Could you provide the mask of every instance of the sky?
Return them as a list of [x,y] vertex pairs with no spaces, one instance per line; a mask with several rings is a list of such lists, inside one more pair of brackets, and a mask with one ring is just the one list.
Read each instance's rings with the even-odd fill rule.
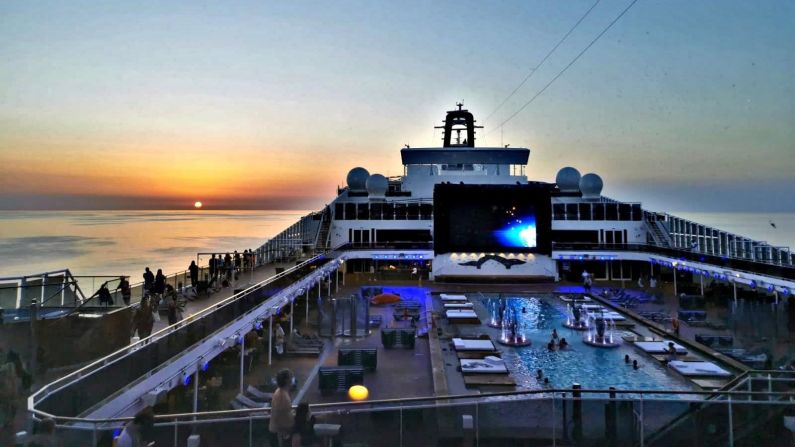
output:
[[485,120],[582,15],[594,1],[404,2],[348,1],[322,2],[214,1],[210,2],[110,1],[0,1],[0,209],[183,209],[197,200],[214,209],[312,209],[330,201],[354,165],[387,175],[402,174],[399,153],[401,146],[437,146],[441,135],[432,128],[461,99],[484,127],[476,144],[531,148],[527,174],[532,180],[553,181],[557,170],[568,165],[603,176],[606,195],[624,201],[641,201],[650,209],[729,211],[795,211],[791,182],[795,168],[795,2],[641,0],[521,114],[499,126],[566,66],[630,1],[603,0],[536,73],[501,109]]

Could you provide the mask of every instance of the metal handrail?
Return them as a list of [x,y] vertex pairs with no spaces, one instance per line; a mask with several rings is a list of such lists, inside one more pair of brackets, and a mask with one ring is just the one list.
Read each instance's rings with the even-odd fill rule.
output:
[[[426,408],[430,405],[418,405],[424,402],[435,404],[442,400],[445,407],[452,401],[473,401],[493,404],[501,401],[487,399],[527,396],[553,396],[557,394],[572,394],[571,399],[598,399],[598,397],[588,397],[584,395],[638,395],[639,397],[630,396],[609,398],[616,401],[627,400],[633,401],[641,399],[655,401],[723,403],[721,400],[709,400],[663,399],[646,396],[662,395],[667,396],[705,396],[710,398],[723,397],[767,397],[774,396],[789,399],[785,401],[749,401],[767,404],[794,405],[795,392],[759,391],[704,390],[700,391],[690,390],[657,390],[589,389],[556,388],[552,389],[510,391],[485,393],[474,395],[470,394],[384,399],[362,402],[345,401],[329,403],[312,404],[311,408],[317,412],[342,412],[351,413],[373,411],[386,411],[392,409],[409,409]],[[155,420],[165,420],[185,418],[252,416],[257,414],[268,415],[271,409],[254,408],[234,410],[221,410],[190,413],[178,413],[155,415]],[[40,417],[48,417],[57,421],[96,424],[131,421],[133,417],[103,418],[86,418],[58,416],[34,409],[30,411]],[[748,378],[753,374],[781,374],[783,371],[772,371],[758,370],[744,373],[740,377]],[[573,395],[575,391],[581,394],[580,398]],[[795,377],[789,380],[795,381]],[[743,401],[732,401],[738,403]],[[468,404],[473,402],[463,402]]]
[[740,272],[761,275],[774,276],[768,273],[761,273],[737,267],[711,264],[708,258],[717,258],[730,262],[734,261],[758,265],[760,269],[773,267],[782,269],[792,277],[781,277],[786,281],[795,279],[795,265],[767,262],[756,260],[686,250],[682,248],[661,246],[652,244],[640,244],[636,243],[622,244],[580,243],[552,243],[552,251],[616,251],[627,252],[634,251],[654,254],[660,256],[677,257],[678,255],[694,257],[697,259],[676,258],[691,262],[699,262],[721,268],[728,268]]
[[78,379],[109,363],[118,359],[153,340],[177,331],[189,323],[233,302],[307,265],[325,256],[321,254],[305,261],[281,273],[275,275],[219,302],[185,318],[176,324],[168,326],[136,342],[126,346],[77,370],[46,385],[28,398],[28,406],[31,411],[37,412],[34,407],[36,403],[56,389],[58,389],[74,379]]

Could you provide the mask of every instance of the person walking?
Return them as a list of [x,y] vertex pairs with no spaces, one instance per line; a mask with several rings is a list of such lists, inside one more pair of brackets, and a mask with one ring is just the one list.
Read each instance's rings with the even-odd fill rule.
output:
[[271,414],[269,422],[269,431],[278,443],[274,444],[279,447],[288,447],[289,438],[294,426],[294,419],[292,411],[292,400],[289,393],[289,390],[292,384],[292,374],[288,369],[283,369],[276,375],[277,389],[272,396],[271,407]]
[[125,306],[129,306],[131,297],[131,290],[129,281],[123,275],[119,279],[119,283],[115,291],[120,291],[122,296],[123,301],[125,304]]
[[192,287],[196,287],[198,283],[199,273],[199,268],[195,261],[191,261],[191,263],[188,269],[189,271],[190,276],[191,284]]
[[144,291],[146,292],[150,292],[153,286],[155,281],[155,277],[154,275],[149,268],[150,267],[146,267],[143,275],[144,283]]

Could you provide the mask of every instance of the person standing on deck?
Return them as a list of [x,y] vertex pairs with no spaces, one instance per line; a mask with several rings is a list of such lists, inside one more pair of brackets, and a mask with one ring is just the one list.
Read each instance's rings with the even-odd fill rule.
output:
[[276,436],[278,447],[285,447],[289,445],[288,441],[294,425],[294,418],[292,410],[292,400],[289,391],[292,384],[292,374],[288,369],[283,369],[276,375],[277,389],[272,396],[271,407],[271,414],[269,422],[269,432]]
[[208,288],[209,286],[210,288],[217,278],[217,260],[214,253],[212,255],[209,261],[209,269],[210,279],[208,283]]
[[133,330],[137,331],[139,339],[144,339],[150,335],[153,329],[154,319],[148,297],[144,297],[138,309],[136,310],[133,323]]
[[121,291],[122,299],[126,306],[130,305],[131,294],[131,290],[129,282],[123,275],[119,279],[119,284],[117,287],[116,291]]
[[189,270],[190,278],[191,282],[191,286],[195,288],[196,287],[198,283],[199,273],[199,268],[195,261],[191,261],[191,263],[188,270]]
[[224,258],[224,267],[226,271],[226,276],[227,280],[231,282],[233,270],[233,266],[232,259],[231,255],[227,252]]
[[234,253],[234,257],[235,272],[238,273],[241,271],[242,261],[241,256],[235,249]]
[[144,291],[147,292],[151,291],[152,288],[154,284],[155,278],[154,274],[153,274],[149,268],[150,267],[146,267],[143,275],[144,283]]
[[158,269],[156,274],[153,288],[153,292],[159,294],[163,294],[165,290],[165,286],[166,278],[162,271],[162,269]]

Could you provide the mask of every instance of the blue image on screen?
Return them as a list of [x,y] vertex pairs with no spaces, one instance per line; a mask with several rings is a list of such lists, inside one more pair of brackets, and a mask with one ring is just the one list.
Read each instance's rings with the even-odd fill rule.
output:
[[537,237],[535,216],[527,216],[514,219],[501,229],[494,232],[497,239],[502,246],[506,247],[529,248],[537,248]]

